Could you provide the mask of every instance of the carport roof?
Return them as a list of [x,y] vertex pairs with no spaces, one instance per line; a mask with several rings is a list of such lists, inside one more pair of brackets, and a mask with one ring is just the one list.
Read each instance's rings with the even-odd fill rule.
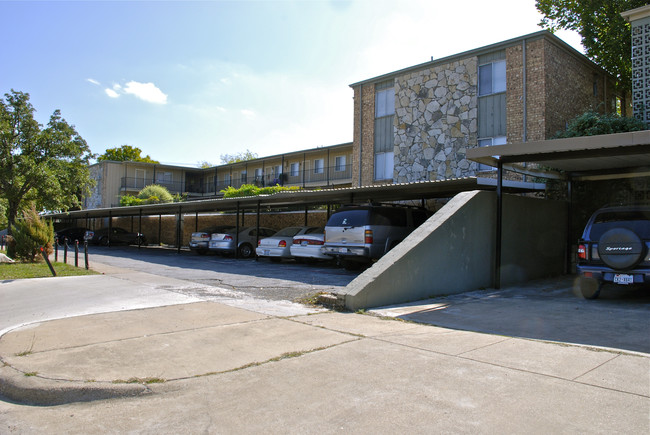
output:
[[598,174],[621,174],[643,170],[650,171],[650,130],[643,131],[539,141],[483,147],[470,149],[466,152],[468,159],[497,168],[499,161],[503,164],[526,163],[537,163],[543,166],[561,170],[575,177]]
[[[57,219],[64,218],[74,218],[78,219],[106,217],[171,214],[203,213],[221,211],[233,211],[239,209],[250,209],[260,207],[278,207],[375,202],[380,202],[451,197],[460,192],[474,190],[494,190],[496,186],[496,179],[468,177],[456,179],[410,183],[377,185],[355,188],[339,188],[309,191],[287,191],[274,194],[251,197],[211,199],[162,204],[154,204],[137,206],[93,209],[50,214],[46,216]],[[506,181],[503,189],[514,192],[518,192],[544,189],[544,184],[513,182]]]

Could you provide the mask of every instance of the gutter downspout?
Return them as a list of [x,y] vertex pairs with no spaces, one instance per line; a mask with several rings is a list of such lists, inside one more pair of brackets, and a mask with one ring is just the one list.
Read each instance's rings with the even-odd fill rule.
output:
[[359,117],[359,164],[358,173],[359,171],[358,187],[362,187],[362,166],[363,134],[363,85],[360,85],[360,99],[359,110],[360,108]]
[[[522,73],[523,85],[522,83],[523,97],[523,120],[522,139],[522,143],[527,143],[527,75],[526,42],[525,38],[522,42],[522,63],[523,67]],[[527,182],[527,177],[524,173],[523,178],[523,182]],[[526,167],[526,163],[524,161],[524,167]]]

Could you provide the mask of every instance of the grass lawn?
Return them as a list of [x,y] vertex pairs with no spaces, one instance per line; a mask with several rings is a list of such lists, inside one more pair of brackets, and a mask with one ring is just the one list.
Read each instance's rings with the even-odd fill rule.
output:
[[[48,277],[53,277],[47,264],[43,261],[35,263],[0,263],[0,280],[33,278]],[[58,276],[66,276],[93,275],[98,273],[91,270],[86,270],[83,266],[78,268],[71,265],[53,261],[52,265]],[[0,250],[0,253],[7,253]]]

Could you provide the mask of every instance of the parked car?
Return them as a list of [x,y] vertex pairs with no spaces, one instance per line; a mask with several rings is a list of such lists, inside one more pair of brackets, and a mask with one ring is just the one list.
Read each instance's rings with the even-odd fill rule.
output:
[[81,244],[83,244],[85,234],[87,229],[83,227],[72,227],[60,230],[55,232],[55,242],[61,246],[67,238],[68,244],[73,244],[78,241]]
[[370,204],[366,205],[345,206],[330,216],[325,228],[325,242],[321,252],[339,260],[344,267],[351,270],[356,269],[381,257],[400,242],[429,217],[430,213],[426,209],[412,207]]
[[294,236],[302,235],[321,232],[322,234],[323,228],[321,227],[307,226],[301,227],[288,227],[281,230],[274,234],[270,237],[259,240],[256,252],[258,256],[268,257],[273,261],[279,262],[284,258],[291,258],[291,247],[293,243]]
[[580,290],[585,298],[594,299],[600,295],[603,284],[608,283],[624,286],[640,284],[650,284],[650,205],[642,206],[624,206],[608,207],[597,210],[590,218],[578,243],[578,255],[577,270],[580,276]]
[[90,230],[86,231],[84,238],[90,244],[98,244],[106,246],[110,244],[129,244],[146,245],[146,239],[143,234],[139,233],[130,232],[122,228],[116,227],[112,227],[109,235],[109,228],[104,228],[96,230]]
[[220,226],[215,226],[203,229],[197,232],[193,232],[191,235],[191,239],[189,245],[190,250],[196,252],[200,255],[206,254],[209,250],[209,242],[212,234],[217,233],[225,233],[236,230],[232,226],[222,225]]
[[290,248],[291,255],[298,261],[321,260],[332,260],[332,257],[322,253],[321,249],[324,244],[324,228],[321,228],[321,232],[316,232],[308,234],[298,235],[293,238],[293,243]]
[[268,237],[274,235],[276,230],[264,227],[259,227],[259,234],[256,227],[248,227],[241,230],[237,236],[235,227],[223,233],[213,233],[210,238],[209,249],[217,253],[226,254],[233,254],[237,253],[241,258],[249,258],[255,255],[255,247],[259,238]]

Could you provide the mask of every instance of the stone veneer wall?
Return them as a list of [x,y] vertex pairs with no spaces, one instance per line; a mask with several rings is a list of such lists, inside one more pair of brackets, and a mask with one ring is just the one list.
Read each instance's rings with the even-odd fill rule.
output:
[[395,150],[394,180],[398,183],[463,177],[473,175],[477,164],[466,159],[466,151],[468,147],[476,146],[478,126],[477,111],[477,58],[474,57],[406,74],[396,79]]

